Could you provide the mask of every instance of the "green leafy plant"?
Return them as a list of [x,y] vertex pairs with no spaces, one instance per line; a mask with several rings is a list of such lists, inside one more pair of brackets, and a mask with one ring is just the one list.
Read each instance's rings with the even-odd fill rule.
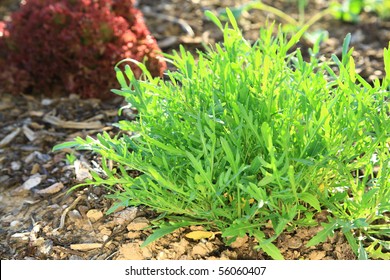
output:
[[341,3],[337,2],[332,2],[331,6],[332,8],[332,15],[337,19],[348,22],[359,22],[359,16],[364,10],[368,11],[372,11],[376,13],[383,18],[390,18],[390,0],[345,0]]
[[[369,85],[355,72],[354,61],[348,48],[350,36],[344,42],[342,59],[333,56],[333,62],[320,62],[315,54],[319,47],[313,48],[309,63],[304,60],[299,49],[291,53],[290,49],[300,38],[302,32],[288,37],[280,31],[276,37],[272,35],[273,26],[260,30],[260,39],[253,45],[244,39],[231,11],[226,10],[231,26],[224,26],[214,14],[205,12],[224,33],[224,42],[209,49],[207,53],[199,53],[198,61],[182,47],[179,52],[166,56],[178,70],[167,74],[167,79],[153,78],[142,64],[133,60],[144,72],[144,80],[137,80],[128,65],[123,72],[116,67],[116,73],[121,89],[113,89],[114,93],[125,97],[130,106],[136,107],[139,112],[135,121],[120,121],[118,125],[122,133],[112,138],[106,133],[57,145],[54,150],[70,147],[92,151],[101,156],[102,171],[92,173],[93,179],[75,187],[86,185],[103,185],[111,191],[110,197],[118,201],[114,207],[144,205],[161,214],[154,224],[155,232],[144,242],[144,246],[177,228],[193,225],[201,225],[211,230],[221,232],[227,244],[246,234],[255,237],[259,248],[275,259],[284,258],[272,242],[284,231],[304,224],[312,226],[314,213],[326,208],[329,212],[328,222],[323,224],[324,228],[308,245],[313,245],[323,241],[337,229],[342,230],[357,255],[364,250],[365,242],[371,238],[385,246],[389,236],[390,183],[389,148],[390,139],[389,80],[389,60],[386,61],[386,80]],[[266,235],[263,230],[270,221],[275,232],[270,236]],[[368,253],[373,252],[379,257],[383,252],[371,247]],[[115,163],[114,168],[109,168],[108,160]],[[136,169],[140,176],[131,176]],[[337,66],[339,75],[333,71]]]

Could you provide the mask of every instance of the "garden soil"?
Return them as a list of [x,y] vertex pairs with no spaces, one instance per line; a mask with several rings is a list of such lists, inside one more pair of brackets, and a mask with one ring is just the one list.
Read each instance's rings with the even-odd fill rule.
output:
[[[113,95],[111,100],[104,102],[95,99],[81,100],[76,95],[51,97],[2,94],[0,101],[0,259],[7,259],[160,259],[206,259],[210,260],[225,259],[271,259],[262,250],[255,250],[256,240],[243,236],[227,247],[218,233],[210,234],[210,238],[196,240],[185,237],[187,233],[198,230],[207,230],[200,227],[181,228],[143,248],[141,244],[152,232],[149,228],[157,214],[144,207],[119,209],[116,213],[109,215],[104,214],[114,203],[105,196],[107,192],[103,187],[84,187],[68,193],[71,187],[90,176],[90,170],[98,167],[99,159],[89,152],[75,152],[76,160],[73,165],[68,165],[66,156],[69,150],[53,153],[52,146],[77,137],[93,136],[104,131],[112,135],[119,133],[114,123],[122,119],[132,120],[133,112],[128,109],[119,117],[116,110],[125,104],[121,98]],[[236,6],[250,1],[204,0],[140,0],[138,6],[144,13],[147,24],[165,52],[170,52],[182,44],[193,53],[222,39],[221,33],[203,15],[205,10],[217,11],[227,6]],[[358,24],[345,23],[326,17],[314,26],[313,30],[320,28],[329,31],[329,38],[321,47],[321,56],[326,60],[333,53],[340,55],[343,39],[347,33],[351,33],[357,70],[367,81],[383,77],[383,48],[388,46],[390,39],[390,22],[379,19],[373,14],[365,13]],[[306,247],[307,242],[321,229],[321,223],[328,219],[325,211],[316,215],[317,224],[312,227],[289,228],[274,242],[286,259],[308,259],[312,260],[339,259],[356,259],[350,247],[341,233],[337,232],[325,242],[316,246]],[[241,16],[240,23],[246,38],[255,41],[259,29],[267,19],[279,21],[275,16],[259,11],[252,11]],[[297,18],[297,8],[292,1],[265,1]],[[0,3],[0,17],[7,17],[10,11],[17,9],[19,1],[7,0]],[[326,7],[328,1],[311,1],[305,16],[309,17]],[[269,237],[273,234],[272,224],[263,229]],[[299,46],[305,51],[311,43],[303,41]]]

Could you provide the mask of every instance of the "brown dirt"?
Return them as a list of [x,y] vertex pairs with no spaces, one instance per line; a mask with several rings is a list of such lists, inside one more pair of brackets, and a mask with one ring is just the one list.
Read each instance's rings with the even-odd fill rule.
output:
[[[82,188],[70,193],[66,192],[89,174],[89,170],[99,159],[86,152],[76,152],[77,161],[71,166],[66,161],[67,150],[56,153],[51,152],[52,146],[78,136],[84,137],[105,131],[113,135],[119,132],[112,124],[121,119],[131,119],[131,112],[127,111],[121,117],[117,117],[117,110],[124,102],[116,97],[104,104],[98,100],[79,100],[76,95],[48,99],[44,97],[2,94],[0,103],[0,258],[5,259],[238,259],[270,259],[265,253],[252,249],[256,244],[255,240],[247,237],[240,238],[229,246],[225,246],[218,232],[209,239],[192,240],[184,236],[189,232],[203,229],[198,227],[180,229],[141,249],[140,245],[151,233],[149,227],[156,214],[145,208],[125,208],[111,215],[104,214],[113,202],[105,197],[106,190],[99,187]],[[238,5],[250,1],[194,0],[190,1],[172,0],[144,0],[140,5],[151,31],[158,39],[165,52],[169,52],[183,44],[190,50],[202,49],[202,45],[221,40],[221,34],[202,14],[207,9],[214,11],[222,7]],[[326,58],[331,53],[340,54],[343,37],[350,31],[358,72],[369,81],[384,75],[382,54],[390,39],[390,22],[385,22],[370,14],[364,14],[361,23],[354,25],[325,18],[314,27],[329,30],[329,39],[322,47],[322,52]],[[326,220],[326,213],[319,213],[317,217],[318,225],[310,228],[294,228],[282,234],[275,243],[286,259],[356,259],[342,233],[337,232],[323,244],[308,248],[304,245],[321,229],[320,223]],[[247,38],[255,39],[258,29],[266,19],[266,13],[255,11],[243,15],[240,22]],[[292,15],[296,17],[296,6],[290,1],[266,1]],[[15,8],[15,0],[1,1],[0,16],[6,15],[10,7]],[[316,0],[308,9],[310,15],[326,6],[327,1]],[[273,229],[269,228],[264,231],[270,235]],[[174,21],[179,18],[184,21],[179,24]],[[192,27],[194,34],[187,27]],[[301,48],[308,47],[302,43]]]

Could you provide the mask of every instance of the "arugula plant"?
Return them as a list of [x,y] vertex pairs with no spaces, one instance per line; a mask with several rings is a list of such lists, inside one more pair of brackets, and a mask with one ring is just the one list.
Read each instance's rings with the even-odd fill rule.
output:
[[[191,225],[202,225],[212,231],[220,231],[227,244],[246,234],[255,237],[260,248],[274,259],[283,259],[281,253],[272,242],[284,231],[299,226],[318,224],[313,217],[317,211],[328,210],[328,222],[323,224],[324,229],[307,244],[314,245],[323,241],[337,229],[342,230],[357,255],[364,255],[368,240],[388,249],[390,196],[390,119],[389,100],[390,68],[389,49],[385,50],[386,78],[370,85],[355,72],[354,61],[348,48],[350,36],[344,41],[342,58],[333,57],[333,62],[320,62],[316,57],[318,45],[313,48],[310,62],[304,60],[299,49],[290,51],[303,32],[287,37],[282,31],[273,37],[273,26],[260,30],[259,40],[253,45],[244,39],[231,11],[227,10],[230,25],[223,26],[217,17],[209,12],[205,12],[223,32],[224,42],[211,47],[197,59],[182,47],[179,52],[166,56],[178,70],[166,73],[166,79],[153,78],[142,63],[134,61],[144,72],[144,80],[137,80],[128,66],[123,70],[116,68],[117,78],[121,88],[112,91],[124,97],[131,107],[136,107],[139,112],[135,121],[120,121],[117,125],[123,132],[112,138],[106,133],[58,145],[53,150],[69,147],[92,151],[101,156],[101,171],[93,173],[93,179],[80,185],[102,185],[112,191],[110,197],[117,201],[114,207],[143,205],[161,214],[154,224],[155,232],[144,242],[144,246],[175,229]],[[267,224],[272,224],[273,234],[269,237],[263,230]],[[370,249],[377,257],[384,253],[376,247]],[[142,175],[135,177],[130,174],[135,169]],[[108,161],[114,162],[114,168],[109,167]]]

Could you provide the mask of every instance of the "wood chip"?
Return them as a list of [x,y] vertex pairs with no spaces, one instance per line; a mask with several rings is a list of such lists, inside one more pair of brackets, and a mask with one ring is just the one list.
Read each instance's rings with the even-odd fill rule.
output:
[[40,168],[40,165],[38,163],[34,163],[36,164],[33,164],[30,174],[33,175],[39,172]]
[[59,118],[48,114],[44,116],[42,120],[46,122],[55,126],[63,128],[80,129],[99,129],[105,126],[100,121],[86,122],[65,121]]
[[23,132],[26,137],[30,142],[34,141],[37,137],[37,134],[26,125],[24,125],[22,129],[23,129]]
[[36,191],[37,194],[54,194],[58,192],[64,188],[64,186],[62,182],[57,182],[48,187],[47,188]]
[[43,176],[39,174],[35,174],[31,176],[30,177],[27,181],[26,180],[20,188],[23,190],[29,190],[33,188],[38,186],[41,183],[44,176]]
[[42,111],[29,111],[29,116],[34,117],[42,117],[44,114],[44,112]]
[[80,251],[88,251],[101,248],[104,245],[100,243],[85,243],[83,244],[72,244],[70,245],[70,249]]
[[22,129],[18,127],[0,141],[0,147],[4,147],[6,146],[13,141],[16,136],[20,133]]
[[77,181],[82,182],[86,180],[87,179],[92,179],[92,176],[89,171],[89,167],[88,167],[87,163],[83,162],[79,160],[76,160],[73,165],[74,165],[76,178]]

